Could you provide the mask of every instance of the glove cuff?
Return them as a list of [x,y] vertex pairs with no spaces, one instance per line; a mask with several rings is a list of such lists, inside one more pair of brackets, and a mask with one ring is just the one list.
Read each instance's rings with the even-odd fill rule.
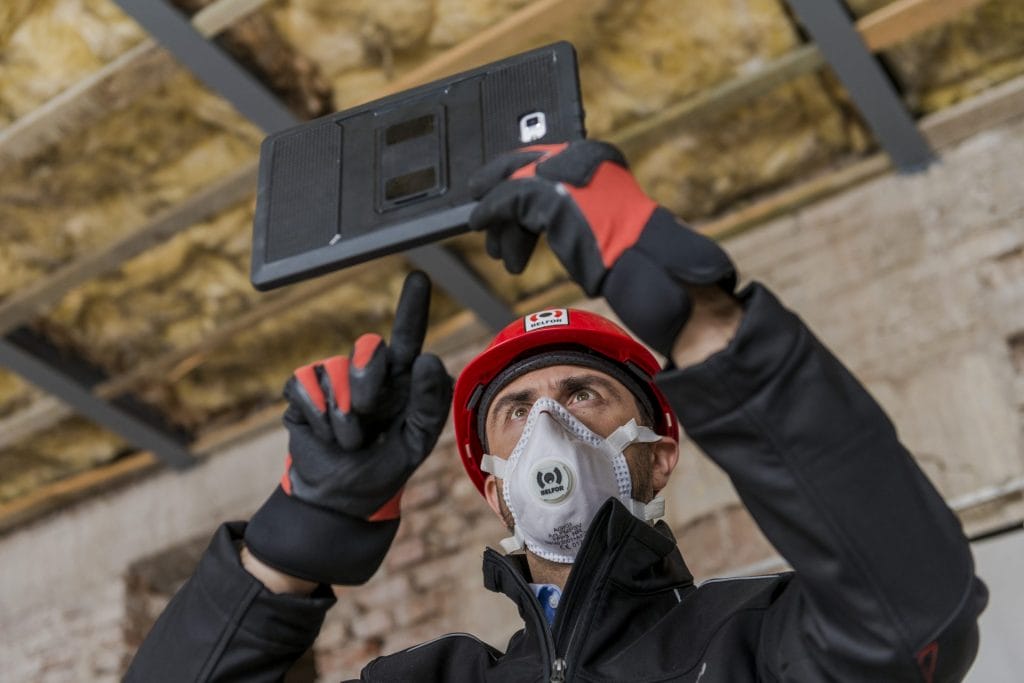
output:
[[681,282],[693,285],[718,285],[724,290],[730,293],[734,292],[737,279],[735,267],[728,255],[714,240],[690,228],[664,207],[657,207],[633,248],[643,252],[652,260]]
[[651,347],[667,357],[671,355],[675,341],[689,318],[692,306],[685,285],[717,285],[727,292],[735,290],[736,271],[727,254],[711,239],[694,231],[678,221],[668,210],[658,207],[649,219],[636,243],[626,250],[613,265],[602,284],[601,293],[626,326]]
[[307,503],[287,494],[279,486],[251,519],[245,531],[244,540],[250,552],[263,563],[297,578],[321,583],[351,585],[364,583],[377,571],[398,530],[399,519],[371,522]]

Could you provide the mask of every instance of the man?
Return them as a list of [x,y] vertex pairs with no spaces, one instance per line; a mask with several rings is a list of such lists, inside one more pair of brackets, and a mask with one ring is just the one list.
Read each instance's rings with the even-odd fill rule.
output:
[[[457,448],[470,477],[513,535],[502,544],[521,553],[484,552],[484,584],[515,599],[526,624],[502,652],[467,635],[451,635],[370,662],[362,680],[399,681],[641,680],[646,681],[954,681],[962,679],[977,650],[976,619],[987,599],[957,520],[903,448],[884,413],[850,374],[764,287],[755,283],[736,293],[733,265],[717,245],[688,229],[641,192],[615,148],[590,141],[525,149],[493,160],[472,179],[480,200],[470,225],[486,232],[487,249],[513,273],[522,271],[541,233],[586,294],[604,297],[633,333],[668,359],[664,370],[646,350],[609,321],[582,311],[554,309],[514,322],[463,371],[453,391]],[[370,334],[357,341],[351,358],[336,357],[298,370],[286,387],[291,454],[281,485],[249,523],[223,526],[194,574],[161,616],[128,672],[128,680],[277,680],[312,643],[333,597],[328,585],[361,583],[378,568],[397,529],[400,488],[433,447],[447,417],[451,384],[439,360],[421,353],[430,283],[413,273],[402,293],[390,346]],[[792,573],[695,585],[664,522],[658,496],[676,463],[679,425],[727,474],[763,531],[794,568]]]

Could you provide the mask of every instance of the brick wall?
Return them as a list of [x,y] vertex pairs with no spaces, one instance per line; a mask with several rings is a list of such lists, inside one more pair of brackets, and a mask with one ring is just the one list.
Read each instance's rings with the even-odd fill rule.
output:
[[[885,405],[904,439],[938,487],[950,499],[1022,476],[1024,463],[1024,193],[1020,192],[1019,160],[1024,157],[1024,121],[1019,120],[946,151],[943,161],[921,175],[882,177],[763,226],[727,243],[746,277],[763,280],[803,316]],[[176,577],[155,578],[152,568],[210,530],[217,518],[247,515],[271,487],[280,455],[259,455],[266,471],[226,503],[220,489],[228,471],[251,464],[262,446],[254,444],[185,474],[169,473],[35,526],[36,546],[27,532],[0,540],[0,556],[27,555],[15,572],[39,571],[42,577],[4,576],[4,584],[53,587],[53,597],[38,590],[5,590],[0,615],[0,670],[5,681],[113,680]],[[343,589],[315,648],[316,666],[325,682],[352,676],[372,657],[451,631],[470,631],[501,648],[518,623],[512,604],[480,587],[479,570],[483,546],[497,542],[504,532],[461,471],[449,434],[407,488],[402,529],[382,571],[364,587]],[[669,517],[696,577],[706,577],[767,561],[775,554],[738,503],[725,477],[688,444],[669,491]],[[75,517],[82,530],[107,523],[101,513],[152,525],[152,539],[107,534],[102,555],[131,558],[134,553],[157,559],[156,565],[125,560],[116,571],[111,564],[72,563],[76,554],[39,546]],[[1024,517],[1020,496],[973,511],[964,518],[972,530]],[[281,435],[271,436],[268,449],[280,452]],[[176,507],[158,507],[166,496],[175,496]],[[470,351],[449,363],[456,370]],[[188,573],[185,561],[176,573]]]

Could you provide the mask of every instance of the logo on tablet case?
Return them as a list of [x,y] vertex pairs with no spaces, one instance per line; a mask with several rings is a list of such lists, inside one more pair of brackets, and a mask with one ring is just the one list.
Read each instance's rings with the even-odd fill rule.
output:
[[525,331],[529,332],[537,329],[555,326],[567,326],[569,322],[568,310],[562,308],[540,311],[529,315],[524,319]]

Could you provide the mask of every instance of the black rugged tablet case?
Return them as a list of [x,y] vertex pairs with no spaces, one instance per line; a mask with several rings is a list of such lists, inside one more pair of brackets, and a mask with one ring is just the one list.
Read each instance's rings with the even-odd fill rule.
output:
[[261,147],[251,277],[257,289],[268,289],[461,233],[474,204],[466,186],[468,176],[486,160],[519,146],[581,139],[585,134],[575,52],[571,44],[561,41],[267,136]]

